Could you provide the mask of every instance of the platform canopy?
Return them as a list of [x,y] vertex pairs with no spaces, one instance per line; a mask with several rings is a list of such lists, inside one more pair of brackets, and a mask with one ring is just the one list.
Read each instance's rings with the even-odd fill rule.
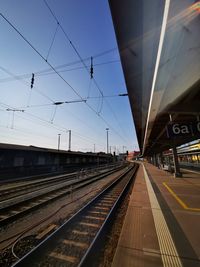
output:
[[143,155],[151,155],[182,144],[200,138],[200,99],[200,1],[182,0],[109,0],[110,8],[114,26],[125,79],[140,149]]

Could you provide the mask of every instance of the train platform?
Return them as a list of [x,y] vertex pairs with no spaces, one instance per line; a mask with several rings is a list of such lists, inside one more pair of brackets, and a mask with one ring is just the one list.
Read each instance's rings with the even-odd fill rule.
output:
[[140,165],[130,199],[128,208],[120,237],[113,261],[112,267],[158,267],[162,266],[167,267],[200,267],[200,172],[182,170],[183,174],[183,178],[174,178],[173,175],[154,166],[148,163],[140,163]]

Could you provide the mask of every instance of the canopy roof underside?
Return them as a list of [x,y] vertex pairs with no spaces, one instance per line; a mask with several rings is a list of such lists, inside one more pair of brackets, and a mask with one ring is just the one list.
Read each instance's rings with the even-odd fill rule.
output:
[[200,134],[196,133],[169,139],[166,128],[169,124],[171,119],[173,123],[196,123],[200,118],[200,2],[188,0],[168,0],[164,1],[156,0],[152,1],[144,0],[109,0],[117,40],[126,84],[136,130],[139,145],[143,155],[150,155],[171,148],[174,144],[177,146],[191,141],[200,138]]

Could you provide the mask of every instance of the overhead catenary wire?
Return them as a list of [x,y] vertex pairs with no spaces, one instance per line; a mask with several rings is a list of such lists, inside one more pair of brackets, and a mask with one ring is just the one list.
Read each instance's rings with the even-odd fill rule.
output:
[[15,30],[28,45],[42,58],[40,59],[43,59],[51,68],[69,87],[76,95],[82,99],[81,95],[66,81],[62,75],[60,75],[58,71],[53,67],[51,63],[47,62],[49,61],[45,59],[45,58],[28,40],[8,19],[1,13],[0,12],[0,16]]
[[[32,74],[30,73],[26,73],[28,74],[14,75],[13,74],[12,78],[4,78],[0,79],[0,83],[10,82],[14,80],[23,80],[31,77]],[[35,72],[35,76],[39,77],[42,76],[55,75],[56,73],[50,69],[46,69],[44,70],[43,70]],[[68,69],[64,69],[56,67],[54,68],[58,70],[59,68],[59,73],[66,72],[74,71],[83,69],[85,68],[81,66],[77,66],[79,67],[76,67]],[[98,67],[104,65],[115,63],[119,63],[121,61],[119,60],[110,60],[112,61],[107,61],[99,63],[93,64],[93,66]],[[65,67],[77,64],[77,63],[78,62],[74,63],[65,64]],[[2,67],[0,67],[0,68],[4,68]],[[89,69],[89,64],[88,67]],[[80,63],[79,61],[78,63]]]
[[[71,66],[76,65],[82,62],[80,59],[78,60],[67,63],[56,66],[55,65],[55,69],[59,70],[64,68],[67,67]],[[101,57],[109,53],[111,53],[117,50],[117,48],[113,48],[108,50],[107,50],[97,54],[93,55],[93,58],[96,58]],[[49,68],[47,69],[46,69],[36,72],[37,75],[41,73],[41,74],[47,72],[51,71],[53,69]],[[104,62],[103,61],[102,65],[106,64],[108,64],[116,62],[120,62],[120,60],[113,60],[111,61],[112,60]],[[84,62],[89,61],[91,57],[87,57],[82,59]],[[99,64],[95,64],[94,66],[97,66],[102,64],[100,62]],[[89,66],[86,67],[89,69]],[[82,68],[86,68],[84,67],[79,67]]]
[[[41,137],[39,138],[43,137],[46,142],[47,139],[51,140],[51,143],[50,144],[49,142],[49,147],[53,147],[52,146],[51,144],[53,140],[54,142],[56,138],[45,135],[40,132],[34,132],[33,134],[33,131],[27,131],[27,129],[23,128],[18,128],[16,127],[10,130],[13,131],[20,132],[20,136],[21,137],[21,135],[25,136],[27,138],[28,138],[27,135],[31,135]],[[80,134],[73,130],[73,135],[77,137],[79,139],[86,141],[88,144],[93,145],[94,141],[98,146],[102,146],[105,144],[101,143],[98,143],[97,140],[92,139]],[[8,127],[4,125],[0,125],[0,128],[5,128],[7,129]],[[16,115],[16,116],[26,120],[29,120],[19,115]],[[6,138],[8,138],[8,136],[1,133],[0,134],[0,135]],[[21,138],[17,138],[15,136],[15,139],[22,140],[24,141],[24,137]],[[66,131],[62,131],[62,135],[64,133],[67,133],[70,131],[68,130],[65,132]],[[4,111],[6,110],[2,110],[0,111]],[[9,136],[9,138],[13,138],[11,137]]]
[[[36,121],[29,118],[29,119],[26,118],[19,115],[16,115],[16,116],[28,121],[35,123],[41,123],[39,124],[45,127],[54,128],[54,130],[56,130],[60,132],[65,133],[69,131],[70,130],[66,128],[62,126],[61,126],[39,117],[28,112],[24,110],[24,112],[22,112],[32,118],[37,120],[37,122]],[[83,138],[81,139],[90,140],[92,140],[92,139],[85,136],[73,130],[73,132],[78,136]],[[1,105],[7,109],[15,109],[15,108],[11,106],[4,103],[0,102],[0,106]],[[92,142],[90,141],[90,142],[92,145],[94,141],[95,142],[99,144],[99,146],[103,145],[97,142],[93,138],[93,141]],[[16,127],[11,130],[17,130]],[[1,111],[7,111],[2,109]],[[83,123],[86,125],[84,121]],[[88,127],[90,128],[89,125]],[[7,126],[6,128],[8,128]]]
[[[54,137],[50,137],[46,135],[40,133],[36,133],[31,131],[27,131],[27,129],[21,128],[16,128],[16,127],[12,129],[12,133],[13,131],[15,132],[19,132],[20,134],[21,135],[17,135],[19,137],[14,136],[16,137],[13,137],[9,134],[9,140],[10,138],[19,140],[24,142],[26,138],[28,140],[27,142],[29,141],[29,137],[26,135],[35,136],[33,137],[37,136],[41,139],[42,136],[44,138],[42,143],[44,144],[44,141],[46,145],[47,143],[46,144],[47,139],[49,139],[48,141],[50,142],[51,139],[51,143],[49,143],[48,144],[49,147],[52,147],[52,141],[56,140],[55,139]],[[8,133],[7,135],[3,135],[1,130],[0,136],[1,136],[7,139],[8,137]],[[9,127],[3,126],[5,125],[0,125],[0,128],[6,128],[6,129]]]
[[[94,83],[99,91],[102,97],[97,114],[99,117],[102,110],[103,104],[103,92],[100,88],[97,82],[93,76],[92,59],[91,57],[91,69],[89,70],[87,66],[81,56],[77,49],[73,43],[64,29],[60,23],[57,17],[51,8],[48,4],[46,0],[43,0],[45,4],[49,10],[56,22],[57,23],[59,23],[60,27],[66,38],[69,42],[72,47],[82,63],[89,75],[93,78],[94,82]],[[108,106],[113,114],[113,115],[117,122],[120,127],[121,131],[125,132],[124,131],[119,123],[116,115],[113,110],[113,109],[110,108],[110,104],[106,101],[108,105]],[[114,130],[114,131],[121,139],[125,140],[118,132]],[[92,68],[92,72],[91,74],[91,70]],[[108,124],[107,125],[110,127]],[[113,127],[112,128],[113,130]]]
[[[62,25],[57,18],[57,17],[52,10],[48,4],[46,0],[43,0],[45,4],[49,10],[56,22],[57,23],[59,23],[61,29],[64,35],[69,42],[72,47],[80,60],[83,65],[89,74],[90,76],[90,70],[85,63],[83,59],[77,49],[73,43],[64,29]],[[103,92],[99,89],[102,95],[103,97]]]
[[[60,131],[66,132],[66,130],[69,130],[64,127],[58,126],[55,124],[51,125],[53,124],[49,123],[51,122],[44,119],[30,113],[25,110],[24,109],[24,114],[28,114],[27,115],[38,120],[42,123],[43,123],[42,125],[44,126],[44,123],[49,125],[49,127],[50,127],[53,128],[51,127],[55,128]],[[1,105],[7,109],[8,108],[15,109],[15,108],[11,106],[4,103],[0,102],[0,106]]]
[[22,109],[8,108],[7,107],[6,111],[11,111],[12,112],[12,116],[11,129],[15,128],[14,127],[14,122],[15,112],[24,112],[24,110]]
[[[81,60],[80,59],[78,60],[67,63],[56,66],[55,67],[56,71],[57,70],[67,67],[75,65],[81,63]],[[106,50],[100,53],[93,55],[93,58],[96,58],[101,57],[105,55],[113,52],[117,50],[117,48],[112,48],[107,50]],[[47,69],[46,69],[36,72],[37,75],[41,73],[43,73],[48,72],[52,70],[53,69],[49,68]],[[82,59],[85,63],[85,61],[89,61],[90,59],[90,57],[85,57],[87,58]],[[110,63],[112,63],[112,61],[108,61],[108,65]],[[116,62],[121,62],[118,60],[116,60]],[[103,63],[101,64],[107,64],[107,62]],[[96,67],[99,64],[95,64]],[[115,62],[114,59],[113,62]],[[87,66],[88,68],[90,67],[88,66]],[[85,68],[84,66],[83,68]]]
[[[43,0],[45,4],[49,10],[56,22],[60,24],[60,27],[64,35],[69,42],[75,52],[83,65],[90,76],[91,79],[93,79],[93,57],[91,57],[91,62],[90,69],[88,68],[80,54],[77,49],[73,42],[71,40],[66,32],[62,26],[57,18],[57,17],[52,10],[48,4],[46,0]],[[102,111],[103,103],[103,92],[99,87],[96,81],[95,80],[95,84],[100,93],[102,97],[101,102],[99,106],[98,111],[96,112],[99,117],[101,112]],[[119,135],[118,132],[117,134]]]
[[51,118],[50,122],[51,120],[51,123],[53,123],[56,113],[57,109],[57,105],[56,104],[52,114]]
[[[71,40],[66,32],[60,23],[57,17],[51,8],[48,4],[46,0],[43,0],[45,4],[49,10],[56,22],[57,23],[59,23],[60,27],[64,34],[67,39],[77,55],[88,73],[93,80],[96,87],[99,91],[102,97],[102,98],[100,101],[97,113],[100,117],[101,110],[102,112],[103,104],[103,99],[104,101],[103,95],[104,97],[103,92],[100,88],[96,80],[93,76],[93,59],[91,56],[91,65],[90,70],[87,66],[81,56],[73,42]],[[116,115],[108,102],[107,100],[106,102],[110,110],[113,114],[113,115],[119,126],[122,132],[125,133],[125,132],[121,126],[121,125],[118,120]],[[117,131],[117,135],[124,140],[126,140],[120,135]],[[115,129],[114,132],[116,133]]]
[[[52,69],[63,81],[63,82],[67,84],[70,89],[81,99],[83,100],[82,96],[67,82],[64,78],[45,58],[25,37],[8,19],[1,13],[0,12],[0,16],[15,30],[28,45],[42,58]],[[121,139],[126,140],[110,125],[111,124],[107,122],[104,117],[100,115],[97,111],[86,102],[84,103],[100,118],[101,118],[102,121],[118,135]],[[68,37],[63,28],[61,24],[60,27],[64,32],[65,35],[68,39]],[[74,46],[74,48],[77,52],[78,56],[79,56],[81,60],[81,58],[78,52]],[[99,89],[101,94],[103,95],[102,91]],[[86,66],[87,71],[89,71],[87,68]],[[84,61],[83,64],[85,65]],[[70,39],[69,41],[71,42]],[[72,45],[73,47],[73,44]]]
[[92,79],[90,79],[89,84],[88,92],[87,99],[90,97],[90,93],[92,86]]
[[[48,145],[51,149],[52,145],[52,142],[55,141],[55,138],[53,137],[48,136],[40,133],[36,133],[32,131],[27,131],[27,129],[23,128],[18,128],[14,127],[16,128],[12,128],[12,131],[20,132],[20,138],[19,136],[17,139],[17,137],[13,138],[15,139],[19,140],[24,141],[25,138],[26,137],[27,140],[29,140],[29,137],[26,135],[31,135],[41,137],[39,138],[43,137],[44,139],[45,143],[48,138],[50,142],[51,140],[51,143],[48,143]],[[75,136],[79,139],[86,141],[88,144],[93,145],[94,142],[90,141],[92,140],[90,139],[85,136],[79,134],[73,131],[73,135]],[[8,135],[3,135],[1,132],[0,135],[5,138],[8,138]],[[9,128],[6,126],[0,125],[0,128]],[[104,145],[103,144],[97,143],[95,139],[95,143],[100,146]],[[66,133],[69,131],[62,131],[62,133]],[[23,117],[18,115],[16,115],[21,118]],[[9,138],[12,138],[11,136],[9,134]],[[21,135],[24,135],[25,137],[23,137]],[[27,118],[22,118],[25,119]]]
[[[80,66],[68,69],[64,69],[64,70],[61,69],[67,67],[81,63],[81,62],[82,61],[78,60],[76,61],[75,61],[60,65],[54,67],[57,71],[58,69],[60,73],[65,72],[77,70],[86,68]],[[4,78],[0,79],[0,83],[9,82],[15,80],[17,80],[29,78],[31,77],[31,73],[26,73],[28,74],[15,75],[15,77],[11,78]],[[46,69],[44,69],[40,71],[35,72],[36,77],[37,76],[53,75],[57,74],[50,68]],[[97,67],[103,65],[115,63],[120,63],[120,60],[109,60],[111,61],[107,61],[99,63],[94,64],[93,66]],[[97,58],[103,56],[116,50],[117,50],[117,48],[113,48],[100,53],[93,56],[93,58]],[[141,73],[141,71],[133,75],[133,77],[139,76],[143,74],[145,72],[143,71]],[[174,56],[165,61],[161,66],[165,65],[168,62],[173,59],[174,59]],[[192,51],[196,49],[199,49],[199,46],[195,47],[193,47],[186,50],[188,51]],[[85,61],[89,61],[90,59],[90,57],[89,57],[82,59]],[[145,71],[148,71],[153,68],[151,67],[147,67]],[[89,64],[87,67],[89,68]]]
[[[19,140],[24,141],[25,138],[29,140],[29,136],[28,138],[27,135],[37,136],[41,138],[42,136],[44,139],[43,143],[46,142],[47,139],[49,139],[49,142],[51,141],[51,143],[47,143],[49,144],[48,145],[51,149],[52,145],[53,140],[54,141],[55,141],[55,137],[51,137],[43,134],[41,132],[39,133],[31,131],[26,131],[28,130],[24,128],[20,128],[14,127],[16,128],[11,128],[10,131],[20,132],[20,137],[15,136],[14,140],[15,139]],[[85,136],[81,134],[76,132],[77,131],[73,131],[73,135],[77,137],[79,139],[86,141],[88,144],[93,145],[94,141],[98,146],[102,146],[105,144],[101,143],[98,143],[97,140],[92,139]],[[1,136],[5,138],[8,138],[8,135],[3,135],[1,131],[0,136]],[[15,115],[18,117],[29,121],[29,119],[27,119],[19,115]],[[70,131],[68,130],[66,131],[60,130],[63,133],[61,134],[66,134]],[[4,128],[8,129],[8,127],[4,125],[0,125],[0,128]],[[14,138],[9,135],[9,138]],[[59,131],[58,129],[54,129],[58,131]],[[25,136],[25,137],[22,137],[22,135]],[[45,126],[47,126],[46,124]]]
[[[82,100],[75,100],[60,102],[53,102],[55,101],[51,99],[50,100],[48,96],[44,95],[41,92],[41,95],[45,97],[51,101],[52,103],[47,104],[43,104],[33,105],[17,107],[21,109],[22,109],[43,107],[55,105],[67,103],[67,104],[72,103],[74,103],[82,101]],[[72,113],[70,112],[72,116],[73,116],[78,120],[89,128],[91,128],[92,131],[94,131],[93,129],[79,118]],[[15,75],[6,69],[2,67],[0,67],[5,72],[11,76],[14,77],[16,77],[16,75]],[[41,121],[39,122],[49,123],[49,121],[47,121],[38,117],[35,118]],[[28,86],[29,88],[29,83],[27,82],[21,82],[24,84]],[[52,127],[55,128],[55,127],[52,121],[52,124],[47,126]],[[29,113],[30,114],[28,115],[33,117],[34,115]],[[63,133],[64,132],[67,131],[62,129]],[[98,97],[90,97],[93,98],[100,98]],[[6,107],[10,107],[11,108],[9,105],[6,105]],[[59,130],[60,130],[60,128],[56,128]],[[18,80],[18,76],[16,79]],[[83,100],[83,101],[87,101],[85,100],[87,99]],[[109,95],[108,97],[110,97]],[[4,111],[3,109],[2,111]],[[18,117],[20,117],[19,115]],[[23,119],[25,119],[24,117]],[[44,125],[46,126],[48,125]],[[27,115],[27,112],[26,113]],[[52,116],[51,117],[52,119]],[[7,127],[8,129],[8,126]]]
[[[11,72],[7,69],[1,66],[0,65],[0,69],[6,73],[10,76],[14,78],[14,79],[19,81],[25,85],[29,88],[30,88],[30,83],[29,83],[25,81],[24,81],[16,75]],[[55,101],[47,95],[45,94],[34,86],[34,91],[35,91],[42,96],[47,99],[51,102],[53,103]],[[31,75],[33,74],[29,74],[28,79]]]
[[85,136],[81,135],[75,131],[73,131],[73,133],[74,135],[79,137],[81,139],[86,141],[91,144],[95,143],[94,142],[98,145],[100,146],[104,146],[104,144],[103,143],[99,144],[101,143],[97,143],[95,139],[89,138]]
[[[29,121],[36,123],[36,121],[34,119],[36,119],[38,124],[39,122],[40,124],[41,125],[46,127],[55,128],[53,129],[58,130],[65,133],[69,131],[70,130],[62,126],[55,124],[54,122],[52,123],[49,121],[32,114],[26,111],[24,111],[25,114],[32,118],[34,118],[32,119],[29,118],[29,119],[23,117],[19,115],[17,115],[17,116]],[[88,123],[84,122],[79,118],[72,113],[70,112],[72,116],[73,116],[82,123],[93,131],[94,131],[94,129],[88,125],[86,124]],[[12,106],[0,102],[0,106],[1,105],[7,109],[8,108],[14,109],[14,107],[10,107]],[[6,110],[1,110],[4,111]]]
[[57,23],[56,29],[53,36],[52,41],[48,50],[47,57],[46,55],[46,59],[47,61],[50,54],[53,44],[55,40],[56,35],[58,31],[59,25],[59,23]]
[[[30,93],[28,99],[28,104],[25,106],[19,108],[24,108],[41,107],[55,105],[66,104],[81,102],[86,102],[86,99],[80,100],[73,100],[58,102],[55,101],[47,95],[40,91],[41,90],[35,89],[35,85],[34,87],[35,91],[39,93],[42,96],[49,100],[52,103],[46,104],[30,105],[30,101],[31,95],[32,90],[30,90]],[[0,69],[12,77],[16,80],[17,80],[21,82],[29,88],[29,83],[21,80],[19,77],[8,70],[1,66],[0,65]],[[29,75],[32,75],[31,84],[31,89],[33,89],[34,80],[35,74],[34,75],[33,73]]]
[[[15,30],[28,45],[43,59],[52,69],[69,87],[79,98],[83,100],[82,96],[66,81],[62,75],[60,75],[60,73],[49,63],[39,51],[27,40],[24,36],[10,21],[1,13],[0,12],[0,16]],[[98,115],[99,115],[91,106],[86,103],[86,105]],[[104,118],[103,120],[105,121]]]

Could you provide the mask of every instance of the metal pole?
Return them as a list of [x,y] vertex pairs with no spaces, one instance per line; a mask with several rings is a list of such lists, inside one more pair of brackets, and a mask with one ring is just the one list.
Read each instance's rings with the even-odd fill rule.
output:
[[109,149],[108,138],[108,132],[109,128],[106,128],[107,134],[107,155],[109,153]]
[[71,130],[69,130],[69,149],[67,150],[71,151]]
[[177,177],[182,177],[182,175],[180,171],[180,168],[178,160],[177,151],[176,146],[173,144],[172,150],[173,154],[174,168],[174,176]]
[[14,116],[15,112],[14,114],[15,111],[13,110],[12,118],[11,129],[15,128],[14,127]]
[[[173,139],[172,151],[173,155],[174,171],[174,176],[177,177],[182,177],[182,173],[180,172],[180,168],[178,160],[177,151],[175,144],[174,138]],[[171,114],[169,114],[170,120],[170,122],[173,122],[173,119]]]
[[61,134],[58,134],[58,152],[60,148],[60,138]]
[[94,154],[95,152],[95,143],[94,145]]

